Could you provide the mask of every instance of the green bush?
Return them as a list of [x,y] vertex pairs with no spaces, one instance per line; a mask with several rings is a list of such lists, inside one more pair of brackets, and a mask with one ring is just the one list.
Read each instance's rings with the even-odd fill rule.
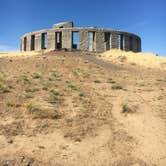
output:
[[119,85],[113,85],[111,88],[114,90],[119,90],[123,89],[123,87]]
[[99,80],[95,80],[94,83],[101,83],[101,81]]
[[69,82],[68,87],[74,90],[77,90],[77,88],[75,84],[74,83],[70,83]]

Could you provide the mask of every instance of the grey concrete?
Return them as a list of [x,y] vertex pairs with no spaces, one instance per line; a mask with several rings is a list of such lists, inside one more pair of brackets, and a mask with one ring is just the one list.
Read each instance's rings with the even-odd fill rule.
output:
[[38,51],[42,49],[41,44],[41,33],[36,33],[35,36],[35,50]]
[[55,46],[56,42],[55,44],[55,38],[56,40],[55,36],[55,32],[54,31],[51,31],[47,32],[47,49],[50,50],[55,50],[56,49]]
[[105,35],[104,31],[97,31],[95,37],[95,51],[99,52],[103,52],[101,51],[105,50]]
[[69,49],[67,50],[72,50],[72,30],[68,29],[64,29],[62,32],[62,48]]
[[55,24],[53,25],[53,29],[59,28],[63,28],[61,29],[66,28],[72,28],[73,26],[73,22],[63,22],[61,23]]
[[88,51],[88,31],[84,30],[82,31],[80,31],[79,34],[79,49],[84,51]]
[[[83,28],[73,27],[73,22],[63,22],[65,23],[54,24],[52,29],[36,31],[37,32],[31,32],[22,36],[21,38],[20,49],[22,51],[31,51],[32,49],[32,43],[31,36],[34,35],[35,37],[35,48],[34,50],[38,51],[44,49],[50,50],[63,49],[73,50],[73,34],[74,32],[78,32],[78,43],[79,47],[75,48],[84,51],[90,51],[101,52],[112,49],[119,49],[127,51],[140,52],[141,52],[141,39],[140,37],[136,35],[131,33],[113,30],[109,30],[100,28],[88,27]],[[42,47],[44,42],[42,38],[42,33],[46,33],[46,48]],[[24,42],[25,37],[26,38],[26,42]]]
[[27,36],[27,42],[26,51],[31,51],[31,36]]
[[118,49],[118,34],[116,33],[111,33],[111,49]]

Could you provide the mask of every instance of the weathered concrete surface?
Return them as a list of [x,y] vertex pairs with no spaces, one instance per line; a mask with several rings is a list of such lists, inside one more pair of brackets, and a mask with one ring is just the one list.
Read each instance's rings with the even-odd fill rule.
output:
[[[73,32],[78,32],[78,43],[76,48],[74,49],[78,49],[84,51],[90,51],[101,52],[112,49],[119,49],[127,51],[140,52],[141,52],[141,38],[136,35],[131,33],[119,31],[102,29],[100,28],[88,27],[90,28],[77,28],[73,27],[73,22],[63,22],[65,23],[54,24],[52,29],[33,32],[26,34],[21,38],[20,50],[23,51],[32,51],[33,49],[31,41],[32,35],[36,36],[35,37],[35,50],[40,51],[38,50],[44,49],[51,50],[60,49],[65,49],[72,50],[73,48]],[[61,42],[60,40],[58,44],[57,42],[57,38],[56,33],[60,33],[61,35]],[[42,38],[42,34],[47,34],[46,37],[46,41]],[[44,46],[44,42],[46,42],[46,48],[42,47]],[[26,38],[26,43],[25,41]]]
[[88,31],[84,30],[83,30],[79,32],[79,49],[85,51],[89,50],[88,49]]
[[72,30],[71,30],[66,29],[62,31],[62,48],[65,48],[71,50],[72,48]]
[[56,40],[55,36],[55,32],[54,31],[51,31],[47,32],[47,49],[50,50],[55,50],[55,38]]
[[41,42],[41,35],[42,34],[38,33],[36,34],[35,35],[35,50],[38,51],[42,49],[42,48],[41,45],[42,47]]

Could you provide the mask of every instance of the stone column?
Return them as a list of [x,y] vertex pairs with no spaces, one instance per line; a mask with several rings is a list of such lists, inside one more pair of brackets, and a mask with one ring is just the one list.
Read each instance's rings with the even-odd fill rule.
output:
[[124,35],[124,49],[125,51],[129,51],[130,50],[130,46],[129,48],[130,45],[129,44],[129,37],[126,35]]
[[138,50],[136,51],[141,52],[142,51],[141,44],[141,39],[138,39]]
[[27,38],[27,45],[26,43],[27,47],[26,45],[26,51],[31,51],[31,35],[28,35]]
[[114,33],[112,33],[111,36],[111,41],[110,39],[111,43],[110,46],[111,44],[111,49],[118,49],[118,34]]
[[48,30],[47,35],[47,49],[50,50],[55,50],[55,32],[54,31],[50,31],[50,33]]
[[72,48],[72,30],[70,30],[66,29],[67,30],[63,29],[65,30],[62,30],[62,48],[71,50]]
[[42,49],[41,38],[41,33],[37,33],[36,35],[35,33],[35,50],[38,51]]
[[88,49],[88,31],[84,30],[80,30],[79,33],[79,49],[83,51],[87,51]]
[[103,31],[96,31],[95,40],[95,51],[100,52],[101,52],[105,51],[105,47],[106,49],[105,44],[105,35]]
[[22,39],[19,41],[21,41],[20,50],[20,51],[24,51],[24,38],[20,38]]
[[138,43],[136,37],[133,37],[132,44],[133,42],[132,46],[133,44],[133,49],[132,50],[133,52],[137,52],[138,48]]

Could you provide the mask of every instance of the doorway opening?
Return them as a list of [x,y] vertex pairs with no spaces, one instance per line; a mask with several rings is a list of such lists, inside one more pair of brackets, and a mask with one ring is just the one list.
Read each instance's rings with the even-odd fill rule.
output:
[[132,52],[133,48],[133,39],[130,35],[129,40],[129,48]]
[[28,50],[27,49],[27,37],[24,37],[24,51]]
[[31,51],[35,50],[35,35],[32,35],[31,38]]
[[111,34],[108,32],[105,33],[105,38],[106,50],[110,50],[110,40]]
[[42,44],[41,42],[42,46],[42,49],[46,49],[47,47],[47,33],[42,33]]
[[124,41],[124,37],[121,33],[120,38],[120,49],[123,50],[124,48],[124,44],[123,39]]
[[77,32],[72,32],[72,48],[75,49],[79,49],[79,33]]
[[56,32],[55,35],[55,46],[56,44],[55,48],[57,49],[61,49],[62,47],[62,32]]

